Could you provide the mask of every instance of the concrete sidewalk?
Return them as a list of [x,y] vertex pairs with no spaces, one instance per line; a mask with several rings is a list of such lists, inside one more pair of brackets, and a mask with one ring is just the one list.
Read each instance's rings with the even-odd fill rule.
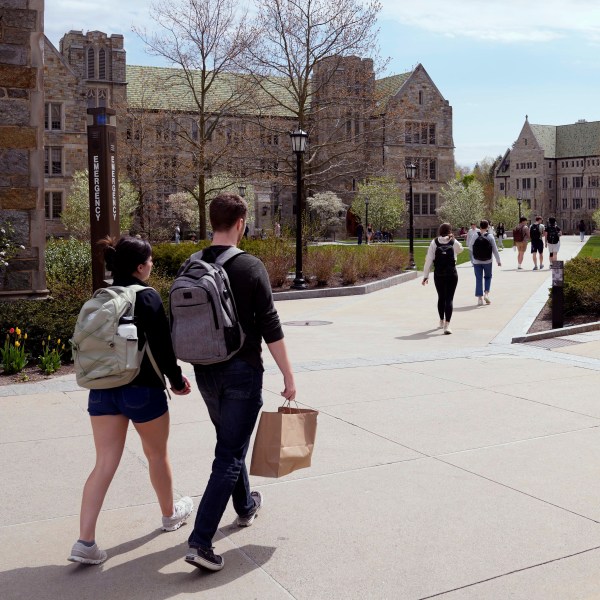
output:
[[[238,529],[229,506],[215,545],[227,564],[220,573],[201,572],[183,562],[190,525],[172,533],[159,533],[160,513],[148,477],[147,466],[136,432],[130,433],[122,463],[107,497],[98,527],[98,541],[110,557],[101,567],[82,567],[65,562],[78,530],[78,513],[82,487],[95,458],[86,407],[86,395],[70,376],[47,383],[0,387],[0,516],[0,596],[5,600],[40,598],[75,599],[100,597],[134,600],[204,597],[211,599],[424,599],[576,599],[600,597],[600,403],[600,337],[596,331],[548,348],[509,342],[526,331],[551,283],[548,269],[533,272],[529,254],[523,271],[516,271],[516,253],[505,249],[502,268],[495,267],[490,306],[477,307],[471,266],[461,265],[450,337],[437,328],[435,286],[422,287],[421,278],[366,296],[285,301],[277,304],[283,322],[321,322],[312,326],[285,325],[286,338],[297,373],[298,401],[321,410],[313,466],[279,480],[252,478],[265,496],[265,507],[252,528]],[[198,391],[172,399],[170,448],[177,493],[200,497],[211,466],[214,434]],[[264,398],[266,411],[278,407],[283,382],[267,354]],[[560,259],[574,255],[582,245],[575,236],[562,239]]]

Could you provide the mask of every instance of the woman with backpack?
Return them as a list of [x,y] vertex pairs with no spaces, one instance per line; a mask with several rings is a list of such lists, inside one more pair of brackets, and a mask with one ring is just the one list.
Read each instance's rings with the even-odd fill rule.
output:
[[438,237],[432,240],[428,249],[425,262],[422,285],[427,285],[430,269],[434,266],[434,282],[438,296],[438,301],[437,305],[439,317],[439,326],[446,335],[451,334],[450,323],[453,311],[453,300],[458,281],[458,276],[456,268],[456,256],[463,250],[463,246],[455,239],[450,223],[442,223],[438,231]]
[[144,352],[139,371],[129,384],[105,389],[90,389],[88,405],[96,451],[96,463],[84,486],[80,518],[80,536],[71,551],[68,561],[89,564],[102,564],[108,555],[96,545],[95,538],[96,524],[104,499],[122,456],[130,420],[141,437],[143,450],[148,460],[150,479],[156,493],[162,514],[162,530],[174,531],[184,523],[193,510],[193,501],[187,496],[174,503],[171,468],[167,450],[169,430],[169,415],[163,373],[168,377],[174,394],[185,395],[190,393],[190,382],[182,373],[173,352],[168,321],[159,294],[146,284],[153,266],[151,246],[146,240],[125,236],[116,242],[108,237],[101,241],[107,269],[113,274],[113,286],[139,286],[146,288],[136,292],[134,312],[139,348],[148,343],[151,353]]
[[545,245],[549,251],[549,256],[550,264],[557,260],[558,252],[560,248],[560,237],[562,232],[556,221],[556,217],[549,217],[548,225],[545,229]]

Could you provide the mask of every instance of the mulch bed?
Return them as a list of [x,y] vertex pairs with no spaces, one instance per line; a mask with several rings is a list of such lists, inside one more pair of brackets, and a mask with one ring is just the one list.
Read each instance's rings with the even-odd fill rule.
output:
[[[552,312],[548,301],[538,315],[527,332],[528,333],[537,333],[552,330]],[[573,315],[564,318],[564,326],[580,325],[600,321],[600,315],[590,314],[586,315]]]
[[74,365],[72,364],[62,365],[60,369],[55,374],[48,376],[43,373],[37,364],[29,364],[19,373],[7,375],[3,373],[0,373],[0,386],[10,385],[20,383],[28,383],[46,381],[53,378],[53,377],[67,375],[74,373]]

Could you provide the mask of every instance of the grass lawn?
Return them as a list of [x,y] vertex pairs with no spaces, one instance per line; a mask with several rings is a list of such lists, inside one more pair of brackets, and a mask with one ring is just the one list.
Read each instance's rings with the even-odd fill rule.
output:
[[596,258],[600,259],[600,236],[590,236],[589,240],[586,243],[580,251],[578,255],[579,256]]

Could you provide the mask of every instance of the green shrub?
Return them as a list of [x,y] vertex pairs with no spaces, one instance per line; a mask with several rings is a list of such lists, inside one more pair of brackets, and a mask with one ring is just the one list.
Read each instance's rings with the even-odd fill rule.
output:
[[68,239],[56,239],[52,238],[47,242],[45,255],[47,284],[51,288],[55,282],[72,284],[74,286],[84,285],[91,291],[91,280],[92,272],[90,243],[72,238]]
[[600,296],[600,259],[596,258],[579,256],[565,263],[564,274],[564,315],[587,314],[600,314],[600,305],[597,300]]
[[194,253],[205,248],[209,245],[209,241],[203,241],[197,244],[191,241],[186,241],[178,244],[166,243],[159,243],[152,246],[152,256],[155,269],[166,276],[175,277],[182,264]]

